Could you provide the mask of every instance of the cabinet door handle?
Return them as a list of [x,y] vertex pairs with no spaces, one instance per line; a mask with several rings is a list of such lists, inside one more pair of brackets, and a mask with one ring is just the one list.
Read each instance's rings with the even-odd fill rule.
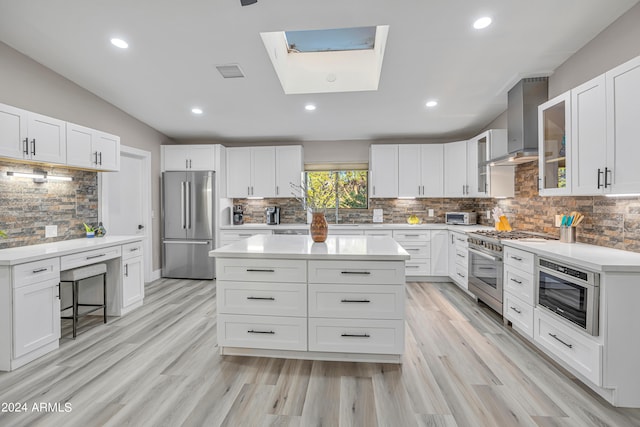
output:
[[192,169],[192,159],[189,159],[189,168]]
[[99,165],[102,165],[102,152],[99,152]]
[[517,261],[521,261],[524,260],[520,257],[515,256],[511,256],[509,257]]
[[29,154],[29,145],[28,138],[25,138],[24,143],[24,148],[23,153],[27,155]]
[[189,167],[189,160],[187,159],[185,159],[185,169],[188,169]]
[[96,166],[98,163],[98,153],[97,150],[94,154],[94,162],[93,162]]
[[262,300],[275,301],[275,298],[273,297],[256,297],[251,296],[247,297],[247,300]]
[[106,254],[103,253],[103,254],[96,255],[90,256],[85,257],[87,261],[88,260],[98,258],[105,256]]
[[601,181],[601,177],[603,173],[601,169],[599,167],[597,170],[597,189],[600,189],[602,186]]
[[273,269],[249,269],[249,268],[245,270],[248,272],[267,272],[272,273],[276,271]]
[[276,186],[276,195],[279,195],[279,186]]
[[248,330],[247,333],[256,334],[269,334],[273,335],[276,333],[273,331],[268,331],[252,330]]
[[346,274],[363,275],[368,275],[372,274],[368,271],[341,271],[341,274],[348,275]]
[[513,278],[510,278],[510,281],[514,282],[518,284],[522,284],[522,281],[517,280]]
[[612,183],[608,182],[608,178],[612,172],[612,170],[605,167],[604,174],[604,187],[605,189],[609,187],[607,186],[611,186],[611,184]]
[[511,307],[509,308],[519,314],[523,313],[518,309],[515,307]]
[[558,337],[556,334],[549,333],[547,334],[563,344],[569,348],[572,348],[573,346],[573,345],[566,342],[559,338]]
[[32,273],[36,274],[37,273],[43,272],[48,270],[48,268],[39,268],[41,269],[32,270]]
[[362,299],[358,300],[354,299],[342,299],[341,302],[344,303],[370,303],[371,301],[367,299]]
[[365,333],[363,334],[352,334],[344,333],[340,335],[343,337],[348,337],[365,338],[370,338],[370,335]]
[[373,189],[373,195],[377,194],[376,193],[376,188],[374,184]]
[[35,156],[36,154],[36,140],[34,139],[33,138],[31,142],[32,146],[32,155]]
[[125,274],[124,272],[125,277],[128,277],[129,276],[128,269],[128,264],[125,264]]

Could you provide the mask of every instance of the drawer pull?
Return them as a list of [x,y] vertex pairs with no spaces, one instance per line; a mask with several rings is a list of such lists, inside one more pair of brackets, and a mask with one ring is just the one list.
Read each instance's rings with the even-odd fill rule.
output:
[[417,252],[418,252],[421,250],[417,248],[405,248],[406,251]]
[[416,234],[405,234],[404,237],[420,237],[420,235]]
[[521,261],[524,260],[520,257],[515,256],[511,256],[511,258],[517,261]]
[[276,271],[273,269],[246,269],[247,272],[267,272],[272,273]]
[[573,345],[566,342],[559,338],[558,338],[556,334],[548,333],[548,335],[549,335],[555,339],[569,348],[572,348],[573,346]]
[[370,338],[370,335],[365,333],[366,334],[350,334],[344,333],[340,335],[343,337],[348,337],[365,338]]
[[478,268],[478,270],[496,270],[496,268],[494,267],[484,267],[480,266],[476,268]]
[[132,249],[131,247],[130,252],[134,252],[139,250],[139,248],[137,247],[133,248]]
[[457,275],[463,278],[465,278],[465,275],[461,274],[462,273],[457,272]]
[[252,234],[238,234],[238,237],[251,237],[254,235]]
[[87,256],[86,259],[86,260],[98,258],[105,256],[106,254],[102,253],[104,254],[95,255],[91,256]]
[[264,300],[275,301],[275,298],[273,297],[256,297],[250,296],[246,298],[249,300]]
[[457,253],[456,255],[459,257],[464,258],[466,258],[466,256],[462,254]]
[[372,274],[368,271],[341,271],[341,274],[349,274],[364,275],[368,275]]
[[510,281],[514,282],[518,284],[522,284],[522,281],[517,280],[513,278],[510,278]]
[[511,307],[509,308],[519,314],[523,313],[520,311],[522,310],[517,309],[519,308],[513,307]]
[[465,242],[468,240],[460,238],[457,238],[455,239],[461,242]]
[[43,272],[48,270],[48,268],[39,268],[41,269],[32,270],[32,273],[38,273]]
[[352,299],[342,299],[341,302],[344,303],[370,303],[371,301],[367,299],[356,300]]
[[252,330],[248,330],[247,333],[256,334],[275,334],[275,332],[273,331],[268,331]]

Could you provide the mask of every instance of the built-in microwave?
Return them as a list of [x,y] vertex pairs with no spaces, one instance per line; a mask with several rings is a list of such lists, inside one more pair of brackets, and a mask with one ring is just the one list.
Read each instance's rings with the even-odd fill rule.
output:
[[542,307],[567,320],[591,335],[597,336],[599,332],[599,274],[580,268],[557,263],[543,258],[539,258],[538,265],[538,285],[537,300],[538,306]]
[[475,212],[447,212],[445,215],[445,221],[447,224],[462,225],[471,225],[477,223],[477,216]]

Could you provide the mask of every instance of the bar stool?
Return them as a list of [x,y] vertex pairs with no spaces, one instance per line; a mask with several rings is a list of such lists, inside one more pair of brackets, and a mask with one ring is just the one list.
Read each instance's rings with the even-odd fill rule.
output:
[[[76,338],[78,318],[83,317],[91,313],[100,309],[104,309],[104,323],[107,324],[107,304],[106,275],[107,269],[106,264],[101,264],[95,264],[71,270],[61,271],[61,277],[60,284],[65,283],[72,283],[72,305],[62,309],[61,312],[72,308],[74,313],[70,316],[61,316],[62,319],[73,319],[73,339]],[[103,295],[103,300],[102,304],[85,304],[78,303],[79,289],[80,282],[90,278],[96,277],[102,275]],[[93,308],[80,314],[78,307],[93,307]]]

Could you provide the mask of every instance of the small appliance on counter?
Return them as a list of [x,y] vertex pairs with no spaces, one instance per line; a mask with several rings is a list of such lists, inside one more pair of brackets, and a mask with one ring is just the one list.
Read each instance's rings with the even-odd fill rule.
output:
[[447,212],[445,215],[445,223],[455,225],[470,225],[477,224],[477,217],[476,212]]
[[271,206],[272,207],[268,207],[265,209],[266,223],[268,225],[278,225],[280,222],[280,209],[279,207]]
[[234,205],[233,208],[233,225],[241,225],[245,222],[243,216],[244,214],[242,205]]

